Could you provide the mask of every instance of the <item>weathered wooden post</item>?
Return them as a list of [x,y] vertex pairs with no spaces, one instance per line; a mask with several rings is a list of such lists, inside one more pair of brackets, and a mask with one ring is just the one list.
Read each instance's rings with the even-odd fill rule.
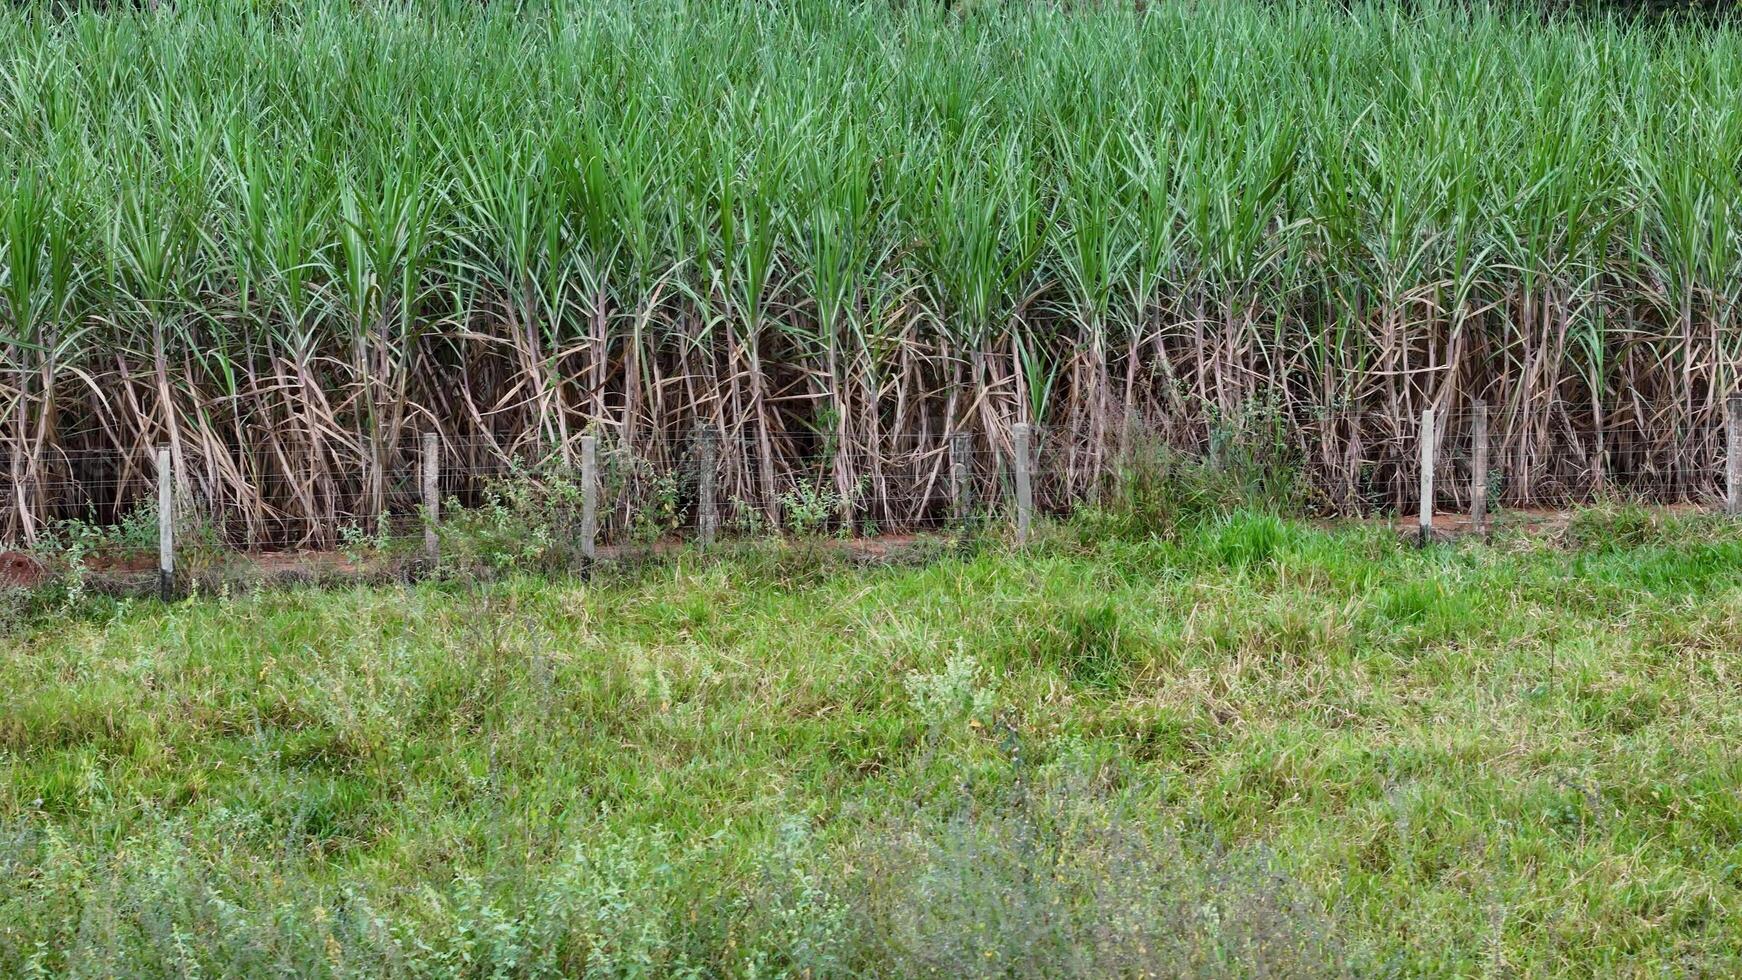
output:
[[174,477],[171,450],[167,447],[159,447],[156,452],[158,484],[158,515],[160,556],[159,565],[159,598],[166,603],[172,601],[174,596],[174,527],[175,519],[174,496]]
[[699,539],[703,547],[713,545],[717,531],[718,519],[715,497],[715,487],[717,464],[718,434],[705,428],[697,428],[698,500],[697,508]]
[[1032,517],[1033,503],[1031,471],[1032,461],[1032,426],[1026,423],[1018,423],[1013,427],[1015,492],[1016,496],[1016,536],[1018,547],[1027,544]]
[[956,431],[950,437],[950,488],[952,504],[952,519],[957,526],[966,528],[972,505],[972,471],[971,466],[972,436],[964,431]]
[[1726,513],[1732,516],[1742,515],[1742,393],[1732,393],[1726,401]]
[[1478,399],[1472,403],[1472,422],[1473,428],[1471,518],[1472,530],[1478,533],[1485,531],[1488,501],[1489,451],[1488,415],[1486,401]]
[[597,436],[583,436],[581,440],[581,472],[582,488],[581,545],[583,556],[590,562],[597,558],[597,516],[599,485],[597,466]]
[[438,529],[440,518],[439,487],[440,455],[439,438],[435,432],[425,432],[421,441],[421,495],[424,512],[424,549],[427,558],[432,564],[439,559],[439,540]]
[[1433,527],[1434,495],[1435,417],[1433,408],[1429,407],[1423,410],[1420,438],[1420,504],[1419,531],[1422,542],[1426,542],[1431,536]]

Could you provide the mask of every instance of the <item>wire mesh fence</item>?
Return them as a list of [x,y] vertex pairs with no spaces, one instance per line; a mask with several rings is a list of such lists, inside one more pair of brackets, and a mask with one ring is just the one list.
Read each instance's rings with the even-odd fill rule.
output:
[[1009,525],[1104,504],[1151,454],[1164,453],[1210,471],[1287,470],[1297,505],[1324,514],[1407,517],[1415,514],[1567,507],[1613,499],[1722,508],[1736,491],[1730,456],[1742,415],[1733,408],[1725,421],[1651,439],[1630,428],[1562,425],[1471,404],[1418,417],[1318,414],[1255,433],[1157,427],[1091,438],[1067,428],[951,428],[882,435],[875,450],[836,446],[825,432],[778,439],[750,430],[710,429],[635,444],[606,432],[550,446],[512,445],[487,437],[431,439],[412,431],[390,441],[353,440],[345,457],[312,451],[299,457],[278,448],[171,446],[166,474],[154,450],[56,450],[29,458],[0,450],[0,550],[22,549],[75,530],[115,564],[141,565],[158,550],[156,500],[164,478],[175,501],[177,535],[192,545],[245,552],[332,551],[397,542],[407,551],[430,542],[432,528],[458,524],[507,535],[586,540],[586,551],[778,534],[868,537]]

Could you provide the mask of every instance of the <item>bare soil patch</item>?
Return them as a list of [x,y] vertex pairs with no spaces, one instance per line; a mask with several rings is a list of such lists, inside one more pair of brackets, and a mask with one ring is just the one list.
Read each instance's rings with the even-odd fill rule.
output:
[[0,588],[28,588],[37,586],[47,579],[48,575],[41,562],[29,555],[15,551],[0,551]]

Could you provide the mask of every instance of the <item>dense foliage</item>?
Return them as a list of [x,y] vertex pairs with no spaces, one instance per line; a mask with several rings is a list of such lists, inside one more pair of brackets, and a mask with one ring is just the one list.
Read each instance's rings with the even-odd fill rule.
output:
[[109,516],[150,477],[150,446],[169,444],[192,494],[262,535],[333,534],[339,516],[392,507],[413,429],[439,430],[457,466],[527,452],[570,458],[579,433],[595,430],[654,472],[672,467],[696,425],[722,432],[722,495],[772,512],[796,485],[825,485],[886,527],[934,511],[945,433],[964,428],[1001,453],[1014,420],[1048,427],[1051,487],[1092,486],[1139,417],[1183,443],[1254,416],[1290,440],[1303,470],[1337,508],[1402,499],[1418,412],[1483,397],[1496,407],[1495,459],[1514,498],[1607,475],[1709,477],[1720,401],[1736,379],[1742,228],[1742,37],[1730,28],[1539,16],[1513,8],[1316,2],[1096,5],[617,0],[523,4],[200,1],[142,11],[55,15],[25,4],[0,14],[0,439],[7,535],[69,510]]

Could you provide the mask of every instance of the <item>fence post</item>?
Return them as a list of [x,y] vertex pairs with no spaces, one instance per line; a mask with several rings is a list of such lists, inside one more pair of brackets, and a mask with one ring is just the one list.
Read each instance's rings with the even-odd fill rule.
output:
[[1488,414],[1486,401],[1478,399],[1473,402],[1473,429],[1471,522],[1472,530],[1480,533],[1484,530],[1487,518],[1489,454]]
[[158,516],[160,557],[159,564],[159,591],[161,602],[171,602],[174,594],[174,478],[171,453],[169,447],[159,447],[156,452],[158,483]]
[[1742,393],[1732,393],[1726,401],[1726,513],[1732,516],[1742,515]]
[[581,543],[583,556],[590,562],[597,558],[597,513],[599,484],[597,468],[597,436],[583,436],[581,440],[581,470],[582,490]]
[[1421,539],[1425,542],[1431,536],[1433,527],[1434,497],[1435,417],[1434,410],[1430,407],[1423,410],[1420,438],[1420,505],[1419,528]]
[[717,432],[699,427],[696,434],[698,454],[698,522],[700,544],[704,547],[712,545],[716,536],[718,520],[715,497],[715,485],[717,465]]
[[1031,452],[1032,426],[1026,423],[1018,423],[1013,428],[1015,489],[1016,493],[1016,537],[1018,546],[1024,546],[1028,540],[1033,508],[1031,472],[1032,460]]
[[425,432],[421,441],[421,494],[424,511],[424,547],[427,559],[433,563],[439,559],[439,537],[437,529],[440,521],[439,488],[439,475],[440,461],[439,438],[435,432]]
[[952,434],[950,441],[950,488],[952,503],[952,519],[960,527],[966,527],[972,505],[971,466],[972,436],[964,431],[958,431]]

